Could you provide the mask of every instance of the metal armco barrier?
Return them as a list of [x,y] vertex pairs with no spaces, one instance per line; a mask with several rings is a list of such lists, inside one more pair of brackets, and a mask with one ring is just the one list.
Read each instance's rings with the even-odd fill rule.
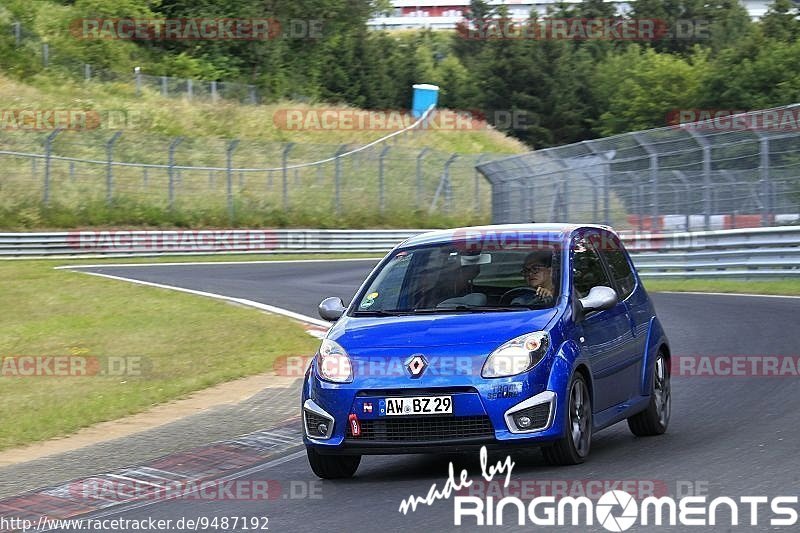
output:
[[[163,231],[117,230],[77,231],[50,233],[0,233],[0,259],[47,258],[136,257],[219,254],[332,253],[368,253],[383,254],[400,242],[426,230],[412,229],[381,230],[265,229],[245,230],[185,230]],[[621,233],[622,238],[631,253],[637,268],[643,277],[781,277],[800,276],[800,226],[779,227],[661,234],[642,232]]]
[[0,233],[0,258],[21,257],[45,257],[60,256],[89,257],[182,255],[248,253],[253,254],[306,252],[310,253],[375,252],[386,252],[403,240],[425,230],[335,230],[313,229],[251,229],[247,230],[181,230],[159,231],[121,230],[91,230],[49,233]]
[[789,277],[800,276],[800,226],[783,226],[779,227],[692,232],[680,232],[665,234],[635,232],[621,235],[641,276],[648,278],[727,277]]

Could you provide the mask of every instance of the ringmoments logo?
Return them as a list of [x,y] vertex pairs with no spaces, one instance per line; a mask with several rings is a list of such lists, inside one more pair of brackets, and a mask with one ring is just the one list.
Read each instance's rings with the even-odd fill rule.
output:
[[[608,531],[617,532],[626,531],[636,524],[663,526],[737,526],[746,521],[750,526],[767,524],[773,527],[792,526],[798,524],[798,496],[782,496],[771,498],[764,496],[718,497],[710,499],[706,496],[689,496],[678,499],[670,497],[648,497],[639,501],[626,491],[612,490],[605,493],[595,502],[587,497],[565,497],[557,499],[553,496],[538,497],[526,502],[516,497],[507,497],[496,500],[490,497],[484,499],[468,496],[455,496],[454,501],[454,525],[502,525],[509,524],[543,526],[587,526],[600,525]],[[749,519],[745,521],[743,515],[749,512]]]
[[[489,466],[486,446],[480,449],[481,478],[473,481],[465,468],[456,476],[453,463],[449,463],[448,476],[441,488],[434,482],[425,496],[412,495],[400,502],[398,511],[405,515],[424,505],[431,506],[442,500],[453,498],[454,525],[485,526],[516,524],[520,526],[601,526],[608,531],[617,532],[625,531],[637,524],[663,526],[736,526],[745,522],[752,526],[767,524],[772,527],[796,526],[798,522],[798,496],[741,496],[737,498],[722,496],[712,498],[696,493],[678,498],[656,494],[635,498],[630,492],[617,488],[607,490],[594,500],[587,496],[557,496],[550,494],[523,499],[517,496],[469,495],[469,489],[475,484],[502,482],[502,487],[507,490],[512,484],[511,474],[515,465],[510,456]],[[580,486],[588,487],[590,481],[586,480]]]

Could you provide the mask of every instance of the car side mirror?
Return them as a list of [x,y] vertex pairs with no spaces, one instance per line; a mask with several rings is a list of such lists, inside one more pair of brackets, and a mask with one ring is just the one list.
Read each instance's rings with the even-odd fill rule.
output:
[[318,309],[319,315],[325,320],[333,322],[339,319],[343,315],[346,309],[340,297],[327,297],[319,304]]
[[579,300],[584,314],[594,311],[598,311],[608,309],[614,307],[618,301],[616,293],[612,288],[605,286],[596,286],[591,288],[587,296]]

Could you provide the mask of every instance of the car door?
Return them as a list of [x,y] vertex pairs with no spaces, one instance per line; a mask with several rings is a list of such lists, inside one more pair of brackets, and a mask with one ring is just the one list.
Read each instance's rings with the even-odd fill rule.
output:
[[[590,362],[594,383],[594,411],[599,412],[624,402],[629,398],[628,386],[620,381],[625,377],[625,366],[630,355],[630,344],[632,337],[629,315],[624,302],[618,302],[615,306],[609,309],[588,313],[578,325],[582,352]],[[615,286],[609,276],[605,265],[594,244],[597,234],[587,232],[574,237],[571,245],[573,288],[573,297],[582,298],[588,295],[589,290],[593,287],[601,285],[614,288]]]
[[625,361],[618,374],[620,383],[624,384],[628,399],[633,398],[641,394],[642,368],[648,328],[651,316],[649,301],[644,291],[639,289],[637,280],[630,258],[618,237],[609,231],[602,231],[600,240],[595,242],[595,246],[603,260],[612,281],[620,303],[625,306],[630,328],[630,338],[625,351]]

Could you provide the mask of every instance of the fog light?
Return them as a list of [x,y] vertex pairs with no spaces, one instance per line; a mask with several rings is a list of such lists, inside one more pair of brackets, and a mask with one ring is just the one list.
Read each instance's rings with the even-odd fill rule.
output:
[[532,422],[530,417],[528,416],[524,416],[524,415],[515,418],[515,422],[518,428],[522,429],[526,429],[530,427]]
[[304,402],[303,409],[303,416],[305,433],[309,438],[316,439],[330,439],[335,425],[334,418],[310,399],[308,399]]

